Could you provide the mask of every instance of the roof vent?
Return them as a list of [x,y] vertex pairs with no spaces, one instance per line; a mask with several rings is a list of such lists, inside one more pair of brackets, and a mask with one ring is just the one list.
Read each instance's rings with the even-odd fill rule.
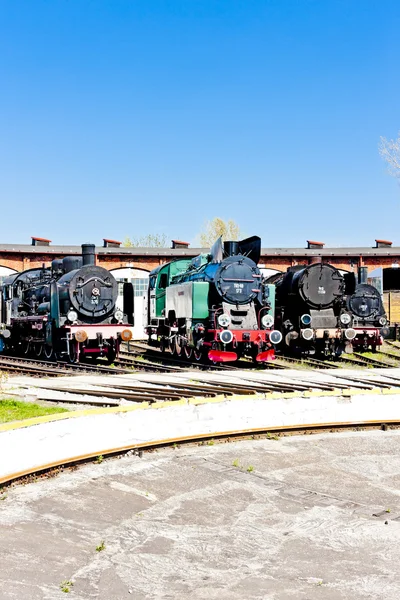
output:
[[320,249],[324,247],[325,243],[323,242],[307,240],[307,249]]
[[375,241],[376,243],[376,248],[381,248],[390,247],[392,246],[392,242],[387,240],[376,239]]
[[118,248],[120,247],[122,242],[114,240],[104,238],[103,241],[103,247],[108,248],[106,247],[114,248]]
[[188,248],[190,243],[188,242],[176,240],[172,240],[172,244],[171,248],[174,249],[183,248],[187,249]]
[[49,246],[51,242],[51,240],[44,238],[31,236],[32,242],[32,246]]

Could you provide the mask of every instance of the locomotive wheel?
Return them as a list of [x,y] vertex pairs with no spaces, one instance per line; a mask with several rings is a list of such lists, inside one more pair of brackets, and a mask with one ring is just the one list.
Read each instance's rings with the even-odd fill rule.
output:
[[185,345],[183,348],[184,352],[184,356],[189,360],[193,359],[192,358],[193,352],[193,348],[188,346],[189,345]]
[[42,354],[43,349],[43,345],[41,342],[37,342],[33,344],[33,351],[35,355],[35,356],[39,358]]
[[194,359],[198,362],[200,362],[203,356],[201,348],[200,349],[195,348],[193,349],[193,353]]
[[52,346],[50,346],[47,344],[46,343],[43,347],[44,354],[47,359],[50,360],[54,360],[56,357]]
[[116,351],[113,347],[112,349],[109,349],[107,353],[107,360],[108,364],[112,364],[115,360],[116,356]]
[[21,342],[21,354],[25,355],[25,356],[29,354],[30,350],[30,342],[26,340],[25,340]]
[[176,351],[176,336],[173,336],[169,341],[169,345],[170,351],[172,355],[175,355]]
[[175,352],[177,356],[181,356],[183,348],[180,342],[180,338],[177,334],[177,336],[175,336]]
[[159,346],[161,353],[165,353],[166,351],[166,339],[163,337],[160,338]]
[[69,349],[68,359],[71,364],[76,364],[78,361],[78,357],[77,348],[75,344],[71,343],[70,342]]

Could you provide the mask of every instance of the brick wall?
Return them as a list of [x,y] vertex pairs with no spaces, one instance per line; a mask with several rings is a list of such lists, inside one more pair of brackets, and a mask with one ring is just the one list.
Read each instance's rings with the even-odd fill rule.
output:
[[[54,258],[63,258],[63,255],[50,255],[45,253],[44,249],[38,248],[38,253],[32,253],[26,254],[14,252],[0,252],[0,266],[8,267],[18,271],[34,268],[41,267],[44,262],[48,267]],[[145,256],[140,257],[136,256],[114,255],[97,255],[97,264],[109,269],[123,268],[129,266],[150,271],[164,262],[173,259],[173,257],[166,257],[162,258]],[[325,257],[323,262],[328,262],[340,269],[347,270],[356,270],[359,263],[365,266],[371,271],[378,267],[391,267],[393,263],[397,261],[400,263],[400,256],[393,256],[371,257],[363,257],[357,256],[347,257],[339,256]],[[267,268],[275,269],[279,271],[285,271],[288,267],[300,264],[309,264],[311,260],[307,257],[285,256],[262,256],[259,262]]]

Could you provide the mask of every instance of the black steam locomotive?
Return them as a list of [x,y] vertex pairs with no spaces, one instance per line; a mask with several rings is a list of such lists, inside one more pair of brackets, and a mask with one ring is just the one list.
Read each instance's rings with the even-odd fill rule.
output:
[[0,306],[0,325],[3,343],[7,349],[23,355],[44,356],[49,359],[56,358],[67,359],[71,362],[78,362],[85,357],[105,356],[112,363],[118,353],[121,341],[128,341],[132,338],[133,310],[133,290],[131,284],[124,284],[124,307],[121,311],[116,305],[118,286],[116,280],[109,271],[95,264],[95,246],[91,244],[82,244],[82,256],[74,256],[53,260],[51,266],[28,270],[5,278],[0,288],[1,295]]
[[341,274],[339,270],[331,265],[323,263],[317,263],[306,266],[290,267],[286,273],[272,276],[266,280],[276,285],[276,311],[275,324],[283,336],[283,349],[306,354],[321,354],[325,356],[339,356],[343,351],[352,352],[352,342],[356,336],[356,332],[352,326],[352,317],[346,306],[347,294],[352,292],[350,281]]
[[381,345],[383,340],[389,333],[387,326],[388,322],[383,304],[381,295],[375,287],[367,283],[367,267],[359,267],[358,272],[358,284],[355,288],[355,292],[347,296],[347,307],[348,311],[352,316],[352,325],[356,333],[353,343],[354,347],[361,350],[366,350],[370,349],[375,351],[377,346]]

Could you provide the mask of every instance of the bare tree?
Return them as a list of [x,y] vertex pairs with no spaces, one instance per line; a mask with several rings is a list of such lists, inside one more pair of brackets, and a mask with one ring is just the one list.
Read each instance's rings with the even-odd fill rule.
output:
[[131,238],[126,236],[122,245],[126,247],[167,247],[167,236],[164,234],[149,234],[139,237]]
[[379,152],[383,159],[386,161],[389,173],[395,177],[400,178],[400,133],[399,131],[398,138],[394,140],[392,139],[388,140],[384,137],[380,137]]
[[226,221],[216,216],[213,220],[206,223],[203,231],[199,234],[200,246],[204,248],[211,247],[218,237],[222,236],[222,240],[238,240],[242,235],[239,225],[235,221],[231,220]]

